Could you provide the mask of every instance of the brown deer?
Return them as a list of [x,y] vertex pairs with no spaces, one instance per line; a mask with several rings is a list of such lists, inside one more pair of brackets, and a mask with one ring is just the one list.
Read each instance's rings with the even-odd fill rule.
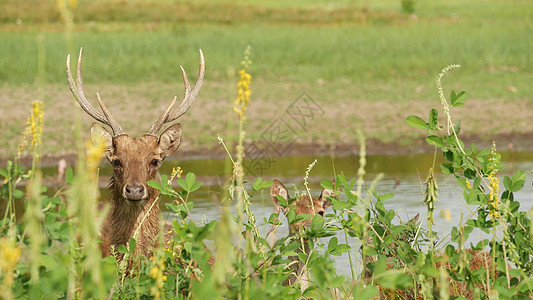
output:
[[[289,207],[284,207],[280,206],[278,196],[283,198],[289,200],[288,192],[286,188],[279,180],[275,179],[270,190],[270,195],[278,213],[282,212],[286,215],[289,211],[291,206],[295,205],[296,215],[309,214],[311,217],[317,214],[324,216],[327,209],[331,204],[325,197],[335,197],[335,191],[328,189],[323,189],[319,197],[311,199],[308,195],[303,195],[291,203]],[[293,272],[283,284],[284,285],[291,285],[295,283],[300,283],[302,292],[308,287],[309,281],[305,262],[300,261],[298,256],[288,257],[291,262],[290,266]],[[289,225],[289,234],[293,236],[297,235],[303,227],[309,227],[311,223],[311,219],[307,219]],[[303,239],[302,246],[298,251],[305,251],[307,256],[310,254],[311,250],[308,245],[308,239]]]
[[67,55],[66,70],[69,87],[74,97],[83,110],[95,120],[108,126],[110,131],[95,122],[91,128],[91,137],[95,140],[105,140],[105,156],[114,168],[109,187],[111,194],[111,208],[103,226],[101,235],[102,243],[100,247],[103,256],[111,255],[111,248],[126,244],[137,232],[137,246],[133,254],[142,255],[149,255],[160,228],[159,218],[160,210],[156,200],[159,195],[159,191],[147,185],[147,180],[160,180],[158,169],[165,158],[173,154],[179,147],[182,137],[181,125],[177,123],[170,126],[158,136],[159,132],[165,123],[173,122],[185,113],[191,106],[196,99],[204,79],[205,64],[203,54],[200,49],[200,68],[197,81],[192,89],[184,69],[180,66],[182,72],[185,88],[185,95],[177,110],[171,111],[178,97],[175,97],[157,120],[153,122],[148,133],[139,138],[130,137],[125,133],[106,107],[97,92],[96,97],[103,114],[97,111],[87,99],[84,92],[81,71],[82,49],[80,49],[77,66],[77,77],[75,83],[70,68],[70,55]]

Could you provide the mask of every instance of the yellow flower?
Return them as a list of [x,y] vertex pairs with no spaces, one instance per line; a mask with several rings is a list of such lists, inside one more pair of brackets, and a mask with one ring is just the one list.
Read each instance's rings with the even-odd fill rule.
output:
[[158,266],[155,266],[151,268],[149,272],[149,276],[153,278],[157,278],[158,274],[159,274],[159,270]]
[[94,140],[88,140],[86,143],[87,166],[88,172],[92,176],[95,174],[99,166],[106,147],[105,142],[103,137],[99,136],[94,136]]
[[170,180],[169,178],[169,183],[172,182],[173,179],[177,177],[177,178],[181,178],[182,172],[183,174],[183,169],[180,168],[182,167],[177,166],[179,167],[174,167],[171,173]]
[[3,281],[4,288],[1,287],[0,290],[4,290],[5,288],[9,288],[13,285],[14,281],[14,268],[21,254],[21,248],[17,247],[13,241],[3,237],[0,241],[0,274],[3,274]]
[[488,199],[489,215],[493,221],[500,216],[500,199],[497,197],[500,193],[500,186],[499,188],[500,179],[496,177],[496,173],[500,170],[498,170],[499,155],[497,154],[495,145],[494,143],[491,152],[491,157],[488,159],[491,163],[490,167],[490,172],[488,177],[489,179],[489,192]]
[[252,76],[248,72],[249,67],[252,63],[249,58],[251,50],[249,46],[246,50],[244,60],[240,63],[243,65],[243,69],[238,70],[239,80],[237,84],[237,97],[234,102],[234,110],[239,118],[244,122],[245,121],[244,114],[251,96],[251,91],[250,89]]
[[451,211],[448,209],[444,209],[440,211],[441,217],[443,217],[446,221],[447,222],[451,222],[452,218],[451,220]]
[[42,101],[33,101],[32,104],[33,104],[32,113],[29,120],[32,139],[31,144],[33,150],[36,146],[41,144],[41,140],[43,127],[43,116]]
[[154,257],[152,257],[151,261],[155,264],[154,265],[150,270],[148,274],[150,277],[154,279],[155,283],[150,290],[151,294],[154,298],[159,299],[161,296],[161,290],[164,286],[164,282],[168,279],[167,278],[163,273],[165,269],[165,265],[163,260],[161,258],[158,262]]
[[0,270],[6,272],[13,269],[17,262],[19,258],[21,253],[21,249],[19,247],[13,246],[11,242],[10,244],[5,238],[1,240],[0,255]]

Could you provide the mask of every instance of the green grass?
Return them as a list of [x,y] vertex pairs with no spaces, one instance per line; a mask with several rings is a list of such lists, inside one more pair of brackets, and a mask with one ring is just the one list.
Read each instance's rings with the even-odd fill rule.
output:
[[[239,62],[238,56],[249,43],[252,47],[254,55],[253,73],[256,77],[271,82],[316,82],[319,78],[331,83],[345,78],[359,85],[372,85],[376,82],[396,81],[399,85],[404,80],[424,80],[443,66],[453,62],[463,65],[461,74],[466,78],[487,77],[485,88],[478,97],[505,97],[509,93],[503,93],[493,81],[499,82],[503,79],[516,86],[531,79],[533,61],[529,49],[533,49],[533,40],[524,38],[528,33],[533,31],[533,24],[503,24],[491,23],[475,25],[467,23],[453,24],[424,24],[415,23],[402,26],[299,28],[255,27],[236,26],[219,28],[214,26],[187,26],[182,29],[138,32],[133,31],[107,32],[79,32],[74,34],[75,47],[84,46],[84,73],[86,82],[119,84],[145,82],[175,82],[178,64],[183,64],[192,76],[199,61],[197,49],[202,48],[206,56],[208,80],[225,82]],[[37,57],[36,32],[0,33],[0,43],[5,46],[0,48],[0,82],[11,85],[22,85],[35,82],[37,74]],[[64,64],[67,52],[62,33],[45,33],[47,83],[64,83]],[[531,94],[531,85],[524,84],[514,96],[525,97]],[[492,78],[486,74],[499,75]]]
[[[38,90],[37,37],[44,36],[47,112],[55,129],[45,133],[51,142],[64,133],[71,122],[60,118],[53,102],[64,101],[69,97],[65,77],[65,58],[69,52],[75,57],[80,46],[84,47],[83,75],[89,97],[99,90],[114,110],[123,109],[127,103],[153,106],[156,114],[163,100],[181,92],[181,79],[177,65],[182,64],[191,78],[195,80],[199,60],[198,49],[203,49],[206,59],[206,82],[201,93],[201,99],[210,106],[212,102],[229,103],[235,96],[236,72],[244,49],[251,44],[253,55],[252,76],[252,100],[261,104],[251,108],[250,128],[261,128],[248,135],[257,138],[275,116],[270,107],[285,108],[305,90],[330,111],[337,105],[350,105],[355,113],[368,103],[382,102],[397,105],[408,103],[425,106],[430,100],[436,107],[434,77],[443,66],[453,63],[463,66],[445,81],[452,89],[468,91],[468,97],[493,104],[501,102],[518,103],[531,102],[533,73],[533,39],[528,37],[533,30],[533,3],[526,1],[417,1],[414,17],[400,13],[400,1],[319,1],[309,5],[307,1],[286,2],[277,0],[258,3],[247,1],[226,2],[222,1],[110,1],[105,7],[102,1],[79,1],[76,11],[72,46],[68,49],[55,1],[30,2],[7,0],[0,5],[0,93],[9,101],[16,98],[21,107],[32,92]],[[397,140],[405,134],[402,114],[382,116],[379,110],[371,122],[356,115],[346,116],[336,126],[347,131],[332,135],[322,127],[310,128],[313,139],[350,143],[353,130],[362,127],[368,136],[387,142]],[[198,119],[199,125],[192,128],[210,128],[190,132],[193,147],[212,147],[214,138],[225,126],[209,120]],[[511,128],[494,107],[495,130],[486,128],[491,124],[482,124],[473,129],[474,134],[524,131],[524,128]],[[16,137],[24,125],[25,118],[7,116],[0,120],[3,129],[2,134]],[[142,132],[152,116],[142,116],[142,123],[122,117],[129,132]],[[12,137],[9,142],[3,141],[1,145],[12,153],[17,143]],[[51,152],[62,150],[54,146],[63,144],[50,142]]]

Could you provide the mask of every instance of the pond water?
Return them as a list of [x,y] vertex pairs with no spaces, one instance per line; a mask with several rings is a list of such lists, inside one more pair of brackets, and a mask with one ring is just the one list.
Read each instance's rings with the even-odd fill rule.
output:
[[[378,193],[393,193],[395,197],[386,201],[386,207],[397,211],[402,220],[406,221],[420,213],[420,220],[425,220],[426,207],[423,202],[424,181],[433,160],[433,154],[415,154],[411,155],[381,155],[367,156],[366,175],[367,185],[380,173],[385,174],[377,187]],[[187,172],[194,172],[204,183],[203,187],[191,197],[195,204],[192,214],[196,221],[203,219],[213,220],[219,217],[219,202],[223,195],[220,187],[231,172],[230,165],[226,160],[192,160],[167,162],[163,173],[169,173],[172,167],[179,166]],[[445,238],[453,226],[460,224],[461,217],[465,220],[471,216],[475,207],[466,204],[463,198],[462,192],[454,178],[440,173],[440,166],[435,171],[439,186],[439,201],[436,205],[434,231],[438,232],[439,238]],[[304,190],[303,180],[307,166],[314,161],[315,157],[305,156],[277,158],[270,163],[268,168],[261,170],[260,177],[265,180],[279,179],[285,184],[291,195],[294,195],[293,186],[300,191]],[[343,172],[348,179],[354,178],[359,167],[359,156],[353,156],[334,158],[327,156],[316,158],[317,162],[310,173],[309,182],[312,195],[317,196],[321,193],[320,181],[332,179],[336,173]],[[513,196],[521,203],[521,210],[529,210],[533,202],[533,191],[531,171],[533,167],[533,153],[522,152],[502,153],[502,161],[505,167],[500,173],[502,182],[505,175],[509,176],[516,171],[525,171],[527,175],[524,188]],[[273,205],[269,196],[269,189],[264,189],[259,193],[253,194],[252,209],[263,235],[271,226],[263,221],[263,217],[268,217],[273,211]],[[350,275],[350,265],[348,256],[335,257],[338,273],[345,275]],[[488,236],[474,231],[467,242],[476,242]],[[284,224],[278,230],[279,235],[288,235],[288,227],[284,218]],[[448,222],[439,213],[449,209],[452,221]],[[354,250],[360,247],[356,239],[347,240]],[[437,155],[437,167],[444,159],[441,155]],[[346,242],[343,234],[338,234],[339,242]],[[353,256],[358,257],[358,251],[354,251]],[[327,238],[320,241],[327,244]],[[355,269],[361,268],[357,262]],[[425,221],[423,226],[427,228]]]
[[[394,193],[394,198],[387,200],[385,204],[387,208],[396,210],[404,222],[420,212],[420,220],[425,220],[426,209],[423,200],[424,181],[433,160],[433,154],[413,154],[411,155],[375,155],[366,157],[367,162],[365,179],[369,185],[379,172],[385,174],[377,186],[378,193]],[[334,158],[328,156],[314,157],[304,155],[296,157],[279,157],[270,160],[266,168],[260,169],[248,169],[257,175],[247,179],[252,180],[257,176],[265,180],[279,179],[285,184],[292,196],[296,187],[300,191],[304,190],[303,180],[307,166],[316,159],[317,162],[310,173],[309,180],[311,192],[315,197],[320,194],[320,180],[332,180],[336,173],[343,172],[347,179],[354,178],[359,167],[359,156],[338,157]],[[170,174],[173,167],[179,166],[186,172],[194,172],[197,176],[197,180],[203,182],[201,189],[191,194],[190,199],[195,203],[191,213],[194,220],[217,220],[220,215],[220,202],[223,197],[222,185],[231,173],[231,163],[224,159],[207,159],[197,158],[183,161],[168,160],[162,165],[161,174]],[[440,173],[440,166],[435,171],[439,186],[439,201],[436,205],[434,231],[438,232],[440,238],[445,238],[452,228],[460,223],[461,217],[465,220],[470,217],[475,207],[466,205],[462,193],[454,178]],[[531,170],[533,170],[533,153],[523,152],[506,152],[501,154],[505,168],[498,176],[510,175],[516,171],[525,171],[527,175],[524,188],[513,196],[522,204],[520,210],[528,210],[532,207],[533,193]],[[271,227],[262,220],[274,211],[269,195],[269,188],[254,194],[250,188],[249,192],[252,196],[252,210],[256,217],[258,226],[264,235]],[[350,274],[350,266],[347,255],[335,257],[339,273],[346,275]],[[481,232],[473,232],[468,242],[476,242],[486,237]],[[102,177],[110,176],[112,169],[106,162],[100,172]],[[288,235],[288,227],[283,217],[284,224],[278,228],[278,236]],[[449,210],[451,214],[451,221],[447,222],[438,212]],[[352,239],[347,242],[355,249],[359,249],[358,240]],[[57,171],[52,167],[43,170],[45,174],[53,175]],[[437,155],[437,166],[444,160],[441,155]],[[106,197],[105,184],[102,184],[102,197]],[[343,235],[338,235],[339,242],[346,242]],[[162,199],[161,207],[164,211],[163,203],[169,199]],[[163,212],[167,218],[172,218],[168,212]],[[327,239],[321,239],[321,242],[327,244]],[[352,254],[358,256],[357,250]],[[427,228],[425,221],[423,226]]]

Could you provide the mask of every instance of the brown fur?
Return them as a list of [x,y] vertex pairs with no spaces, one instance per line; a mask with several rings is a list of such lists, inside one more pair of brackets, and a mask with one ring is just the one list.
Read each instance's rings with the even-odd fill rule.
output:
[[105,143],[105,155],[114,168],[114,172],[110,184],[111,196],[111,210],[106,219],[101,236],[103,242],[100,247],[103,256],[108,256],[111,252],[111,248],[126,244],[133,237],[137,237],[137,245],[134,254],[149,254],[149,249],[154,243],[159,231],[159,207],[155,201],[160,193],[148,186],[147,181],[152,180],[159,180],[158,169],[165,157],[172,155],[178,148],[181,142],[181,127],[179,123],[170,126],[158,137],[157,135],[164,125],[173,122],[186,113],[196,99],[204,80],[205,68],[205,62],[203,53],[200,49],[200,68],[197,80],[192,89],[184,69],[180,66],[184,82],[185,90],[184,97],[179,106],[173,111],[177,98],[176,96],[162,113],[152,124],[148,132],[140,138],[132,138],[125,134],[120,125],[114,118],[103,102],[98,92],[96,97],[102,113],[94,108],[85,95],[81,73],[82,49],[80,48],[75,82],[70,67],[70,55],[67,56],[66,66],[67,80],[70,89],[75,99],[83,110],[95,120],[109,126],[111,132],[96,123],[91,127],[91,136],[96,143]]
[[[159,138],[152,135],[145,135],[140,138],[133,138],[126,135],[120,135],[113,138],[107,130],[94,124],[91,131],[94,139],[102,135],[106,142],[106,156],[113,166],[114,170],[110,183],[111,199],[111,209],[103,226],[101,238],[103,242],[100,248],[103,256],[111,255],[111,246],[117,248],[121,245],[125,245],[134,235],[137,230],[137,246],[133,254],[140,255],[150,255],[150,249],[153,245],[158,234],[160,226],[159,220],[160,208],[155,202],[160,192],[147,185],[148,180],[161,180],[157,170],[165,157],[172,154],[178,147],[181,140],[181,128],[178,123],[168,128]],[[145,191],[143,199],[128,199],[125,190],[125,186],[142,186]]]
[[[334,190],[324,189],[319,197],[311,199],[308,195],[302,195],[291,204],[295,206],[296,214],[309,214],[311,217],[317,214],[324,216],[326,209],[331,206],[331,203],[324,198],[327,196],[335,196]],[[301,282],[302,291],[306,289],[308,285],[307,271],[305,267],[305,262],[300,261],[298,256],[288,257],[292,261],[290,265],[292,270],[292,274],[282,285],[291,285],[298,282]],[[288,200],[289,198],[287,189],[279,180],[275,179],[272,184],[270,192],[271,198],[275,205],[278,212],[283,211],[286,215],[290,209],[289,207],[280,207],[278,198],[275,196],[280,196]],[[303,227],[309,227],[311,223],[311,219],[300,221],[289,225],[289,234],[293,236],[298,234]],[[303,238],[302,247],[297,250],[300,251],[304,251],[308,256],[311,251],[308,246],[308,240]]]

